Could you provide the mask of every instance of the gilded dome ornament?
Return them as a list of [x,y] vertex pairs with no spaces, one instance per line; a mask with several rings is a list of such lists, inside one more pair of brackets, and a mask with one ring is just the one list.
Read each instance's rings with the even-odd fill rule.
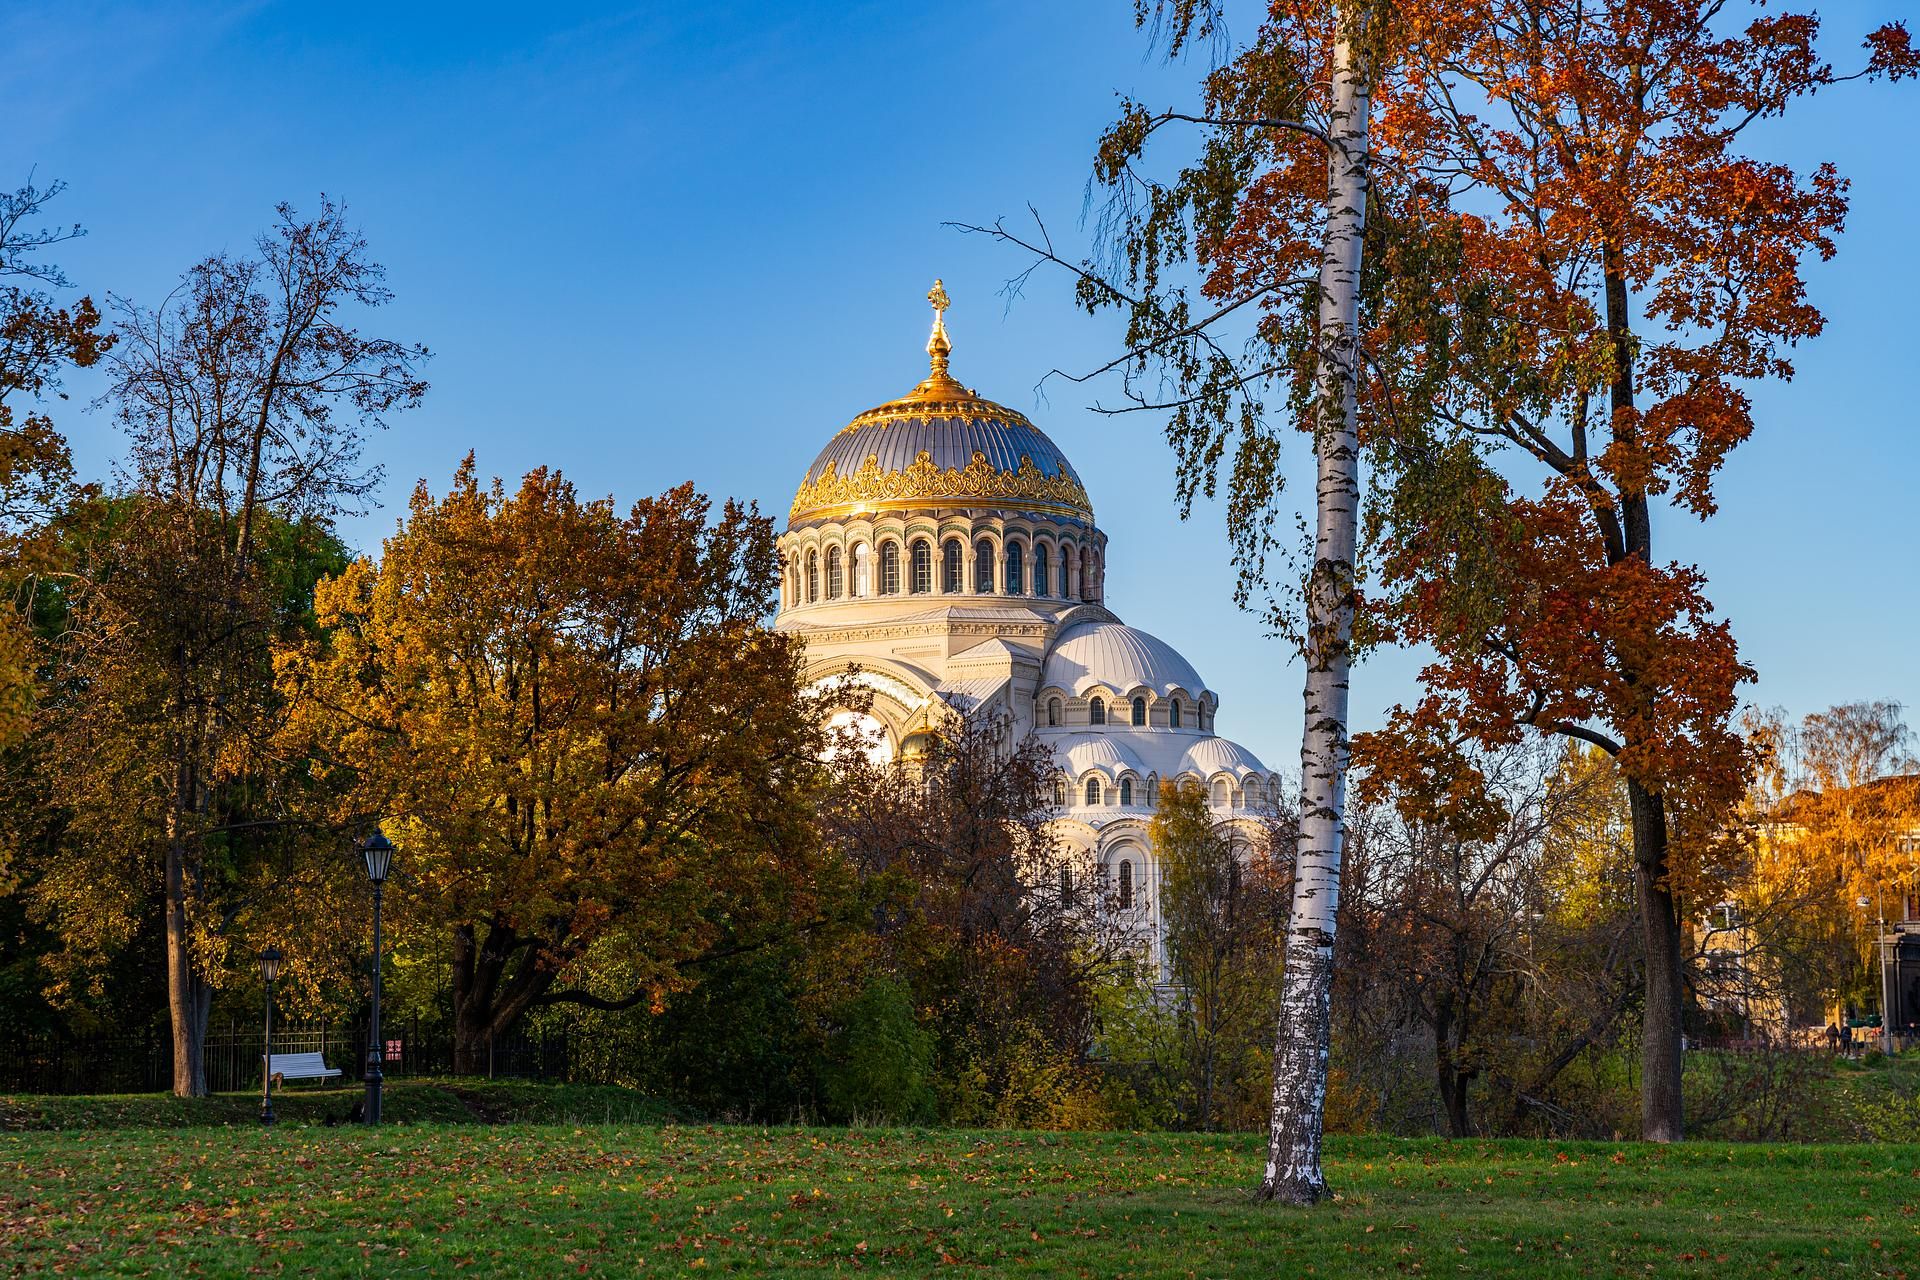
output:
[[927,351],[931,359],[931,375],[929,381],[947,378],[951,344],[944,327],[943,312],[951,306],[950,299],[940,279],[936,279],[926,298],[934,310],[933,328],[927,345]]
[[950,506],[1022,510],[1092,523],[1093,513],[1084,486],[1058,447],[1022,413],[983,398],[948,373],[951,344],[943,320],[952,300],[938,278],[926,297],[935,314],[927,346],[930,374],[905,395],[859,414],[821,450],[789,509],[791,521],[833,519],[882,511]]

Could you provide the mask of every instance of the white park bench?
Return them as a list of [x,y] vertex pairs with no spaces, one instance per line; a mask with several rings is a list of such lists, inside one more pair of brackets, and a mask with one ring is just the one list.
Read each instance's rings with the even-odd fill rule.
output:
[[267,1067],[269,1075],[281,1080],[296,1079],[331,1079],[342,1075],[341,1070],[327,1067],[320,1052],[273,1054],[267,1056]]

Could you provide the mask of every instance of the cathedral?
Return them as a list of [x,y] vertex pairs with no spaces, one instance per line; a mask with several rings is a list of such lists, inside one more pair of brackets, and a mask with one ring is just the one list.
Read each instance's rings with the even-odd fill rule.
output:
[[1146,830],[1161,780],[1198,782],[1221,819],[1266,809],[1279,782],[1250,751],[1214,733],[1219,698],[1190,663],[1163,640],[1125,623],[1108,607],[1104,589],[1107,544],[1079,475],[1055,443],[1021,413],[982,397],[950,375],[945,291],[936,280],[929,374],[905,395],[859,414],[825,444],[799,485],[780,544],[785,572],[776,626],[803,639],[810,682],[852,676],[871,695],[868,707],[839,713],[840,724],[857,723],[881,756],[908,755],[954,711],[1002,716],[1018,738],[1033,733],[1050,746],[1060,771],[1054,791],[1059,833],[1157,936],[1156,874]]

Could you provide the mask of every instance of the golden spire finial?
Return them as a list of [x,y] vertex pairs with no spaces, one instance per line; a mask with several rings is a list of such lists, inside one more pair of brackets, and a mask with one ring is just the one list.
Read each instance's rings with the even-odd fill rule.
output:
[[952,304],[941,280],[937,278],[927,297],[934,310],[934,323],[927,347],[931,361],[932,375],[937,378],[946,378],[951,345],[944,328],[943,313]]

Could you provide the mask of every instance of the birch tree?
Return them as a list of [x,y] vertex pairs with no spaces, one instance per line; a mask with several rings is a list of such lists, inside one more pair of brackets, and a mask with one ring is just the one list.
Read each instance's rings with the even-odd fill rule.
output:
[[[1074,381],[1118,373],[1126,403],[1102,410],[1164,416],[1175,454],[1182,515],[1198,496],[1213,497],[1224,466],[1228,531],[1239,573],[1237,600],[1258,609],[1296,641],[1305,665],[1298,843],[1277,1030],[1268,1153],[1259,1195],[1307,1205],[1327,1196],[1320,1149],[1330,1050],[1330,999],[1348,771],[1349,675],[1354,652],[1361,487],[1357,383],[1361,374],[1360,321],[1369,203],[1378,175],[1377,99],[1403,94],[1392,37],[1370,4],[1274,0],[1255,41],[1205,77],[1200,110],[1153,112],[1130,100],[1098,149],[1094,179],[1110,196],[1095,233],[1113,261],[1071,262],[1056,252],[1043,226],[1031,236],[1000,223],[982,230],[1072,272],[1083,307],[1118,309],[1128,317],[1124,353]],[[1272,529],[1283,513],[1282,439],[1295,428],[1312,441],[1315,482],[1311,537],[1304,549],[1283,548]],[[1136,16],[1164,36],[1169,56],[1225,36],[1220,8],[1204,0],[1140,1]],[[1152,174],[1147,144],[1164,130],[1196,126],[1204,137],[1199,161],[1168,182]],[[1270,578],[1269,559],[1275,552],[1292,570]]]

